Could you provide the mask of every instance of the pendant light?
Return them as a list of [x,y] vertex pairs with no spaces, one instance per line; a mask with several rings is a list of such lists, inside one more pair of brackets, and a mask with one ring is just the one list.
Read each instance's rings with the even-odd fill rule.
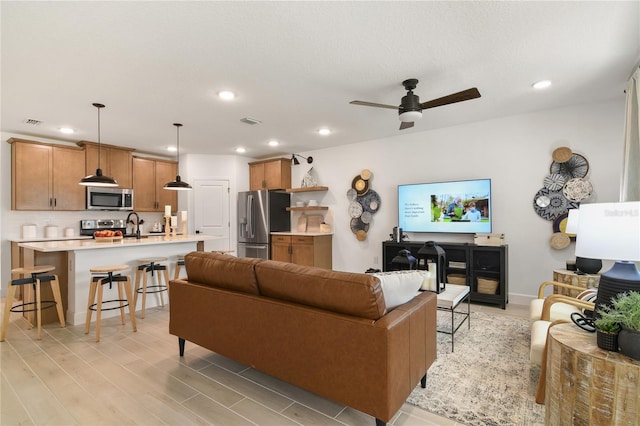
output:
[[116,187],[119,185],[113,177],[103,176],[101,166],[101,152],[100,129],[100,109],[105,107],[105,105],[98,103],[93,103],[92,105],[97,108],[98,112],[98,167],[95,175],[89,175],[84,177],[78,184],[86,186],[111,187]]
[[190,190],[193,188],[188,183],[181,181],[179,165],[179,130],[182,124],[178,123],[173,123],[174,126],[176,126],[177,134],[177,143],[176,147],[177,155],[177,175],[175,180],[170,182],[166,183],[163,188],[169,190]]

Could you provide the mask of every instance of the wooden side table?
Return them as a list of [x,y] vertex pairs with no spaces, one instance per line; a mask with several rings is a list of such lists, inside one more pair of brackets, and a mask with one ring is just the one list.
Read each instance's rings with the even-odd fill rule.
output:
[[546,408],[545,425],[640,425],[640,362],[615,352],[606,351],[597,347],[595,333],[589,333],[570,323],[551,326],[547,359],[547,373],[545,402]]
[[[574,271],[570,271],[565,269],[553,271],[553,281],[555,281],[580,287],[585,289],[592,288],[597,288],[599,284],[600,274],[593,275],[589,274],[578,274]],[[580,293],[575,290],[560,288],[554,288],[554,293],[575,297]]]

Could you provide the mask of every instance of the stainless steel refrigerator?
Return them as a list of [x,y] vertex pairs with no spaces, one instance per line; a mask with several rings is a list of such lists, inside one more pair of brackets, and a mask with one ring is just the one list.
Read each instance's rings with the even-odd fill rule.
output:
[[270,232],[291,232],[291,215],[286,209],[290,204],[290,193],[262,190],[257,191],[239,192],[237,201],[238,227],[238,242],[237,253],[239,257],[246,257],[270,259]]

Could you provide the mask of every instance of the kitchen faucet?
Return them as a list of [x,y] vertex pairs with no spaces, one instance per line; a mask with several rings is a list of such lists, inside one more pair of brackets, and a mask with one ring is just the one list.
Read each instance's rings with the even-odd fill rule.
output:
[[136,219],[136,232],[135,230],[136,239],[140,239],[140,219],[139,215],[135,212],[130,212],[132,213],[129,213],[126,219],[126,223],[132,223],[134,222],[130,222],[130,219],[131,215],[135,215]]

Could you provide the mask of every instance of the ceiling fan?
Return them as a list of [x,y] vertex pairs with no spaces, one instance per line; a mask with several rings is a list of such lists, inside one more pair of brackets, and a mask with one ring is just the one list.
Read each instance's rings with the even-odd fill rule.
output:
[[380,108],[397,109],[401,123],[400,130],[406,129],[414,126],[414,121],[422,118],[422,110],[478,98],[481,96],[477,88],[472,88],[459,92],[448,95],[443,97],[420,103],[419,96],[414,94],[413,90],[417,87],[418,79],[407,79],[402,83],[407,91],[407,95],[403,96],[400,106],[395,106],[356,100],[350,102],[350,104],[375,107]]

